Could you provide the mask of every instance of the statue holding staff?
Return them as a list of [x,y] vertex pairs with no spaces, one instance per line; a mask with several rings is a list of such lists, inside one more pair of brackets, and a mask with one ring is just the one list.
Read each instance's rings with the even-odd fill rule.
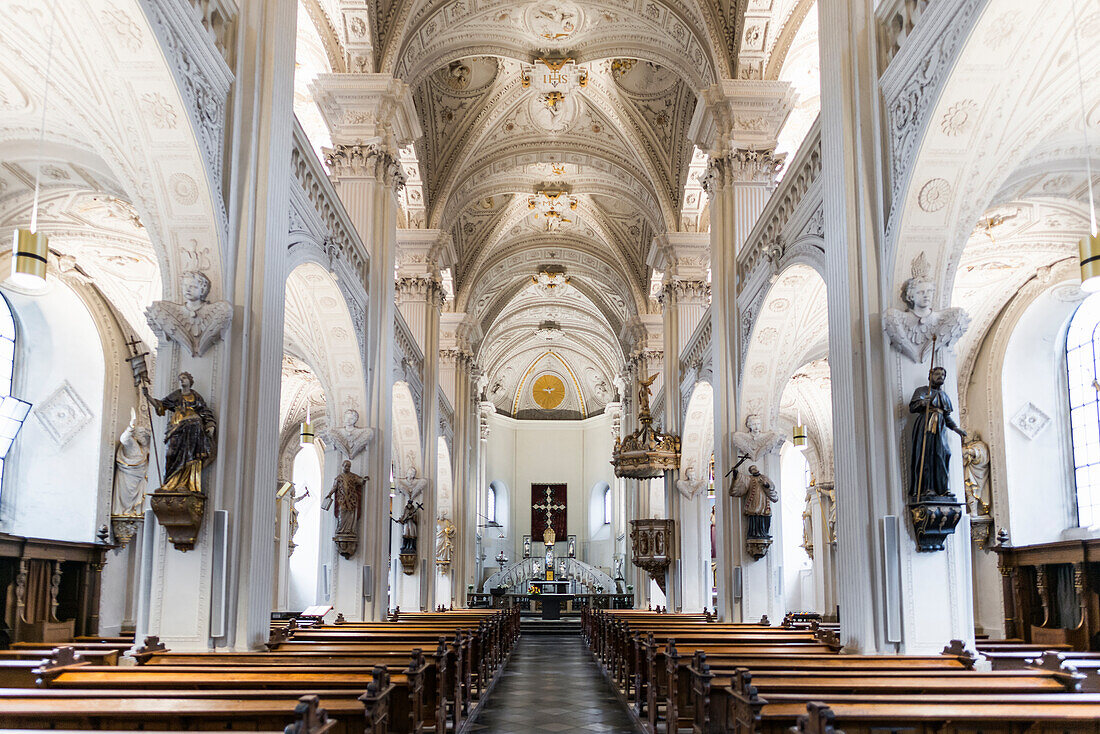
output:
[[217,423],[213,413],[201,395],[193,390],[194,379],[189,372],[181,372],[178,377],[180,388],[162,399],[152,398],[146,385],[141,386],[143,393],[158,415],[170,414],[165,438],[166,452],[165,477],[159,492],[183,491],[202,493],[201,474],[202,468],[213,460],[215,452]]
[[927,497],[942,497],[951,495],[949,484],[949,466],[951,455],[945,428],[954,432],[964,439],[968,434],[955,423],[951,415],[953,408],[950,398],[942,388],[946,378],[946,370],[941,366],[933,366],[929,373],[929,384],[915,389],[909,404],[909,411],[916,416],[911,433],[910,488],[910,501],[919,501]]

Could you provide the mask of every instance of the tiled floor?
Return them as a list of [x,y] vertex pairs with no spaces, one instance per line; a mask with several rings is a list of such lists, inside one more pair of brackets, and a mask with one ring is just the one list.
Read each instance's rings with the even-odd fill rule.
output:
[[496,686],[470,730],[487,734],[559,734],[571,732],[614,734],[637,734],[632,721],[602,676],[598,667],[579,636],[543,636],[525,635],[520,639]]

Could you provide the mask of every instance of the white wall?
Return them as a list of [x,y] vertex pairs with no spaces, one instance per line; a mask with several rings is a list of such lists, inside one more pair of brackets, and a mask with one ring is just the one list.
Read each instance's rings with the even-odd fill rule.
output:
[[[28,296],[3,288],[16,318],[17,340],[14,395],[34,405],[8,458],[0,500],[0,530],[22,536],[60,540],[90,542],[95,540],[105,381],[104,357],[98,328],[81,300],[68,288],[52,281],[44,294]],[[63,432],[82,423],[62,445],[55,440],[40,418]],[[72,392],[45,404],[67,382]]]
[[[577,536],[579,559],[610,571],[614,540],[600,518],[594,518],[592,512],[602,512],[602,504],[591,501],[593,487],[599,482],[613,483],[615,479],[610,460],[613,445],[610,416],[602,415],[581,421],[521,421],[500,415],[489,417],[490,434],[487,442],[486,481],[500,481],[507,489],[506,514],[498,511],[498,519],[505,528],[482,530],[485,535],[486,570],[491,573],[498,569],[493,561],[502,546],[510,561],[522,556],[522,536],[530,534],[531,484],[562,483],[567,484],[567,533]],[[497,537],[502,531],[506,537],[503,541]]]
[[[1010,522],[1009,532],[1012,544],[1018,546],[1060,540],[1065,529],[1076,524],[1076,510],[1068,427],[1069,423],[1064,354],[1065,324],[1077,305],[1054,297],[1053,291],[1047,291],[1033,302],[1020,318],[1011,336],[1005,355],[1002,381],[1004,446]],[[1013,424],[1013,417],[1030,402],[1050,419],[1048,424],[1031,439]]]

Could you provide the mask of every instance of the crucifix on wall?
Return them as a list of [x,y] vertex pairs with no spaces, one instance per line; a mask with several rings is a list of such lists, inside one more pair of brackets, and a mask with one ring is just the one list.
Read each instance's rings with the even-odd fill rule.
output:
[[531,515],[531,535],[533,539],[543,539],[548,526],[553,529],[556,541],[566,540],[567,516],[567,484],[532,484]]

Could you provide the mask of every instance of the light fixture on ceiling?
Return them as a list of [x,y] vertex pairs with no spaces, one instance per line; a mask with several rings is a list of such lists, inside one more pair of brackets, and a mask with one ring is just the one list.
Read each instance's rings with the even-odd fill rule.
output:
[[1078,34],[1080,25],[1078,15],[1077,1],[1073,0],[1072,5],[1074,24],[1074,37],[1081,109],[1087,187],[1089,200],[1090,222],[1090,233],[1080,240],[1079,245],[1081,284],[1081,289],[1089,293],[1100,291],[1100,238],[1098,234],[1097,218],[1093,188],[1093,179],[1088,132],[1088,120],[1084,84],[1084,77],[1081,65],[1081,48]]
[[792,443],[796,450],[803,451],[805,450],[807,442],[806,437],[806,429],[804,424],[802,424],[800,412],[799,413],[797,422],[794,426],[792,432]]
[[42,113],[35,172],[35,183],[29,229],[17,228],[13,234],[11,282],[19,286],[31,289],[38,289],[45,285],[49,250],[48,245],[48,237],[43,233],[37,231],[38,222],[41,164],[44,139],[54,36],[56,22],[55,3],[50,2],[51,19],[45,70],[45,83],[42,102]]
[[303,446],[315,444],[315,435],[312,423],[311,423],[309,407],[307,405],[307,416],[306,421],[302,422],[300,426],[300,445]]

